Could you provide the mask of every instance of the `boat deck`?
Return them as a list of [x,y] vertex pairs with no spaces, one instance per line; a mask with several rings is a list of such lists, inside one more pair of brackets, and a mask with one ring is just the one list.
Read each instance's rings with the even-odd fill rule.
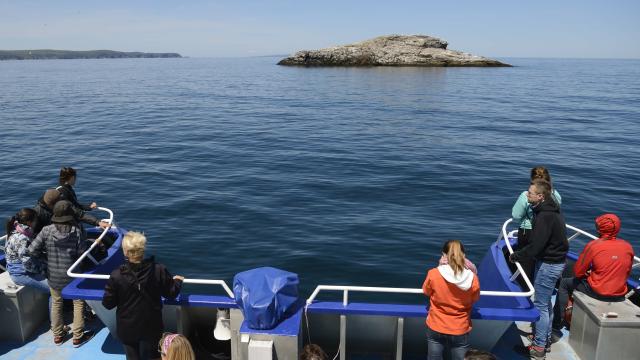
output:
[[88,359],[95,360],[120,360],[125,359],[124,351],[121,344],[110,335],[108,329],[97,320],[86,326],[87,329],[94,329],[96,333],[95,337],[79,348],[73,348],[71,337],[60,346],[54,344],[53,337],[48,324],[42,325],[31,339],[23,344],[19,342],[8,342],[4,341],[0,342],[0,359],[7,360],[25,360],[48,359],[71,360],[84,360]]

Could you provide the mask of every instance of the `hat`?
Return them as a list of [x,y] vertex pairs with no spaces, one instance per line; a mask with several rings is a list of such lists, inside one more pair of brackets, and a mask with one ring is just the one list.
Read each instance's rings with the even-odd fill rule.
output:
[[43,200],[46,205],[50,208],[52,208],[60,198],[61,194],[58,190],[54,188],[55,189],[50,189],[45,192],[43,196]]
[[56,203],[53,209],[53,215],[50,221],[57,223],[63,223],[71,221],[75,219],[75,212],[73,206],[71,202],[67,200],[61,200]]
[[609,214],[604,214],[596,218],[595,223],[596,221],[596,226],[598,231],[602,236],[611,237],[615,237],[619,233],[621,226],[621,222],[619,218],[614,214],[607,213]]

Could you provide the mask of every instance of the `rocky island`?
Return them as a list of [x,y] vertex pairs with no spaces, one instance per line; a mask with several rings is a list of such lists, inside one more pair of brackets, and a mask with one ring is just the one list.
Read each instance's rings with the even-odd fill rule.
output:
[[47,50],[0,50],[0,60],[33,60],[56,59],[94,59],[117,58],[181,58],[182,56],[177,53],[155,53],[133,52],[123,52],[108,50],[75,51],[61,50]]
[[358,43],[316,50],[303,50],[278,62],[278,65],[327,66],[414,66],[437,67],[456,67],[467,66],[488,67],[511,66],[511,65],[495,60],[459,51],[447,49],[448,43],[438,38],[424,35],[391,35],[378,37]]

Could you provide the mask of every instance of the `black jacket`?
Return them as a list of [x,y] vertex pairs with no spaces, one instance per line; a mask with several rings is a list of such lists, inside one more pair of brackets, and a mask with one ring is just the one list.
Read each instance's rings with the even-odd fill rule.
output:
[[[46,226],[51,224],[52,210],[45,204],[43,197],[41,197],[33,208],[37,216],[35,222],[32,226],[33,230],[36,235]],[[73,205],[74,215],[77,221],[86,223],[94,226],[98,226],[100,222],[97,218],[89,214],[85,211],[85,207],[91,210],[90,206],[86,206],[84,207],[78,204],[75,198],[75,192],[71,188],[72,196],[75,201],[71,201]],[[57,188],[61,195],[61,200],[69,200],[70,193],[62,186]]]
[[533,209],[534,215],[534,220],[532,224],[532,230],[529,236],[529,244],[522,249],[514,253],[516,260],[524,258],[533,258],[548,263],[563,263],[569,248],[568,241],[566,235],[566,226],[564,218],[558,205],[551,199],[547,199]]
[[116,315],[117,319],[117,335],[123,343],[133,344],[143,340],[156,340],[161,336],[163,329],[161,296],[166,298],[173,299],[178,295],[181,289],[182,282],[174,280],[164,265],[155,263],[153,257],[137,264],[127,262],[113,271],[106,285],[102,303],[105,308],[110,309],[117,307]]
[[88,211],[92,210],[90,205],[84,205],[79,203],[77,199],[76,193],[71,185],[66,184],[57,187],[56,189],[60,192],[60,200],[67,200],[71,202],[74,206],[83,210]]

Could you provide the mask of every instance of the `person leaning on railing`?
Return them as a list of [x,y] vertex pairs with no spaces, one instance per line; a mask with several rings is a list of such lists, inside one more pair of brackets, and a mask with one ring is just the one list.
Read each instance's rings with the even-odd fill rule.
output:
[[626,281],[630,274],[634,259],[634,251],[631,245],[626,241],[617,237],[621,227],[621,220],[614,214],[604,214],[596,218],[595,222],[600,238],[589,242],[583,250],[574,266],[575,277],[561,279],[554,308],[553,329],[555,334],[559,333],[563,326],[564,314],[571,294],[575,291],[579,291],[591,297],[602,301],[613,302],[624,301],[628,289]]
[[142,354],[151,354],[149,358],[156,359],[160,357],[157,345],[163,333],[162,308],[161,296],[170,299],[175,299],[179,293],[184,279],[181,275],[172,276],[164,265],[155,262],[153,257],[144,260],[144,252],[147,239],[142,233],[130,231],[123,237],[122,246],[127,261],[112,272],[106,284],[102,304],[108,309],[116,308],[117,331],[119,339],[123,342],[127,360],[142,358]]
[[441,359],[446,346],[449,345],[451,349],[451,359],[456,360],[463,360],[469,347],[468,336],[472,326],[470,315],[473,303],[479,299],[480,293],[480,287],[478,278],[474,272],[465,267],[465,261],[464,248],[461,242],[457,240],[449,240],[443,245],[442,253],[447,259],[447,264],[440,265],[436,268],[429,270],[422,287],[423,293],[429,297],[430,305],[426,321],[428,342],[428,359]]
[[537,179],[533,181],[528,191],[527,195],[535,216],[529,240],[529,245],[511,254],[509,260],[513,263],[529,259],[535,259],[537,269],[533,285],[535,291],[534,306],[540,313],[540,317],[535,323],[535,332],[531,346],[520,348],[523,353],[532,358],[544,359],[546,354],[546,349],[550,347],[551,327],[553,312],[552,294],[556,283],[561,277],[565,266],[565,260],[569,247],[566,235],[566,224],[560,208],[552,196],[551,184],[544,180]]
[[[523,191],[519,196],[512,208],[512,217],[514,222],[519,224],[516,248],[513,250],[518,250],[523,248],[529,244],[529,237],[531,233],[534,214],[532,207],[529,201],[528,191]],[[531,183],[538,179],[546,181],[552,185],[552,197],[556,204],[560,207],[562,199],[559,193],[553,187],[550,174],[547,168],[543,166],[536,166],[530,170],[530,179]],[[535,259],[521,259],[520,263],[527,277],[533,282],[535,266]],[[523,278],[519,276],[518,280],[522,288],[526,289],[527,285]],[[515,271],[515,266],[512,266],[512,271]]]
[[77,180],[77,174],[76,170],[70,167],[64,167],[60,170],[59,181],[59,186],[52,189],[48,189],[36,203],[34,209],[38,215],[34,224],[34,234],[38,234],[43,227],[51,223],[50,219],[52,215],[52,210],[58,200],[66,200],[72,203],[76,219],[81,222],[91,225],[106,228],[110,225],[106,222],[100,221],[95,217],[87,213],[96,208],[97,204],[93,202],[90,204],[79,204],[75,191],[73,188]]

